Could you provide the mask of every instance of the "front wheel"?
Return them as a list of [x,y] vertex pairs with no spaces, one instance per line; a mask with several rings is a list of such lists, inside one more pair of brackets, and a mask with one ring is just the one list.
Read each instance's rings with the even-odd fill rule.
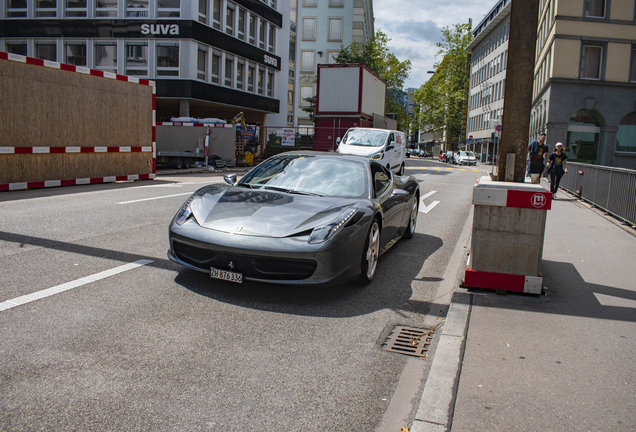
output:
[[409,218],[409,223],[403,236],[405,239],[409,239],[413,238],[416,230],[417,220],[419,208],[419,196],[416,194]]
[[369,230],[361,258],[361,274],[359,280],[360,283],[367,284],[371,282],[376,272],[379,255],[380,237],[380,228],[377,219],[374,219]]
[[402,165],[401,165],[399,170],[398,173],[399,176],[403,176],[404,174],[405,169],[405,165],[403,162]]

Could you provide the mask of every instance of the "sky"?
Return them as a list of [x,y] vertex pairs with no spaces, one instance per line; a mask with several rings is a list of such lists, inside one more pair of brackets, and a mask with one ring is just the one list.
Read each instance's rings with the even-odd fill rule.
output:
[[411,69],[409,77],[405,82],[404,88],[414,87],[418,88],[427,81],[430,76],[427,71],[432,70],[435,63],[441,60],[441,56],[436,58],[435,54],[440,50],[434,44],[440,41],[441,31],[444,27],[459,23],[467,23],[470,17],[473,21],[473,28],[478,24],[496,3],[496,0],[375,0],[373,4],[376,30],[380,30],[386,34],[391,41],[387,44],[389,49],[400,61],[411,60]]

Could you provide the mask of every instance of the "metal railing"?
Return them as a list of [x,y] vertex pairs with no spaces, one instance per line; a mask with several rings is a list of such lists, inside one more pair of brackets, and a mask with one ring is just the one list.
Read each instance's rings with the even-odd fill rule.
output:
[[560,187],[578,196],[582,199],[611,214],[616,217],[633,225],[636,224],[636,170],[616,168],[571,162],[567,162],[568,172],[561,180]]

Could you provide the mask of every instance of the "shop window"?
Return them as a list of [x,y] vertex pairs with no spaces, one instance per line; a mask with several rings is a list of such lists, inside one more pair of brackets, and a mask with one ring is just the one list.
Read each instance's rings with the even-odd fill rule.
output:
[[7,18],[17,18],[22,17],[27,18],[27,0],[7,0],[7,7],[6,14]]
[[86,0],[66,0],[65,17],[87,17],[87,4]]
[[96,5],[96,9],[95,13],[96,17],[117,17],[118,0],[97,0]]
[[583,44],[581,55],[580,76],[581,79],[591,79],[600,80],[601,78],[603,54],[603,47],[596,45],[587,45]]
[[145,43],[132,42],[127,42],[125,46],[126,54],[125,73],[126,75],[148,77],[148,45]]
[[135,18],[140,17],[149,17],[149,5],[148,0],[127,0],[126,12],[126,16]]
[[570,118],[565,146],[565,150],[569,160],[575,162],[592,163],[597,163],[598,155],[601,122],[598,115],[594,112],[589,110],[580,110]]
[[57,61],[57,46],[55,42],[37,42],[35,45],[35,57],[40,59],[52,61]]
[[77,42],[67,42],[65,45],[65,56],[64,63],[76,66],[87,66],[87,51],[85,43]]
[[36,0],[36,17],[56,17],[57,13],[57,0]]
[[636,112],[632,112],[623,117],[619,124],[616,138],[616,150],[621,151],[636,152]]
[[157,55],[157,76],[170,76],[179,77],[179,45],[174,43],[162,43],[157,45],[156,49]]
[[168,17],[175,18],[180,17],[180,0],[158,0],[157,7],[157,17]]
[[117,46],[116,42],[101,42],[95,44],[95,48],[94,52],[95,56],[95,69],[97,69],[116,73],[117,69]]
[[586,17],[601,18],[605,18],[606,12],[606,0],[585,0],[585,7],[584,16]]

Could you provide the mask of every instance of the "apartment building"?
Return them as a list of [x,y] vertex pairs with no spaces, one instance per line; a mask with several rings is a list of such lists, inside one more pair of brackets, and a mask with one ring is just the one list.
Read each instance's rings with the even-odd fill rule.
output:
[[305,125],[314,126],[308,112],[301,110],[311,105],[305,99],[310,98],[316,95],[317,72],[317,65],[335,63],[334,58],[343,46],[353,43],[366,44],[374,35],[373,6],[372,0],[298,0],[301,14],[300,38],[299,49],[300,67],[297,71],[299,92],[298,97],[298,108],[296,112],[299,126]]
[[168,121],[172,117],[186,117],[231,119],[239,112],[244,112],[247,122],[287,124],[294,122],[293,109],[279,102],[288,100],[290,68],[295,52],[290,48],[296,26],[292,14],[294,1],[270,0],[7,0],[0,3],[0,50],[62,63],[154,80],[157,94],[156,112],[158,121]]
[[563,143],[569,160],[609,166],[636,169],[636,25],[636,9],[634,0],[541,0],[538,26],[532,112],[530,131],[531,139],[545,130],[550,150],[558,141]]

